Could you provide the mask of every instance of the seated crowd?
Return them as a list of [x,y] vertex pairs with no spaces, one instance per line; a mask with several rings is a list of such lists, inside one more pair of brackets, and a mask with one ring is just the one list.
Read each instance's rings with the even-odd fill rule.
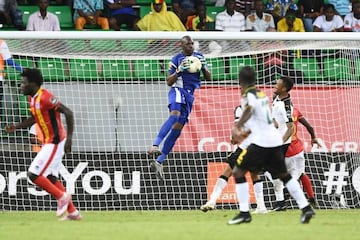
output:
[[[312,32],[336,32],[341,31],[360,32],[360,0],[149,0],[149,2],[142,0],[20,0],[4,0],[0,7],[0,27],[11,26],[19,30],[38,31],[61,31],[61,23],[56,15],[48,10],[49,5],[67,5],[72,12],[74,30],[92,29],[113,30],[164,31],[249,31]],[[24,24],[22,14],[19,5],[38,5],[38,11],[31,14]],[[209,6],[222,7],[220,12],[214,17],[210,17],[207,10]],[[140,14],[143,8],[149,10],[144,14]]]

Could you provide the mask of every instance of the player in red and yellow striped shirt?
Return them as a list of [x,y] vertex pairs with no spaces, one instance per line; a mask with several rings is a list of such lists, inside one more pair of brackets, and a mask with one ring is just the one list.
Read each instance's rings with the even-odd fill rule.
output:
[[[43,79],[41,72],[37,69],[25,69],[21,75],[22,76],[20,88],[24,95],[29,96],[30,108],[32,116],[20,123],[12,125],[6,126],[5,131],[9,133],[13,132],[17,129],[22,128],[28,128],[36,122],[44,136],[43,145],[32,162],[28,170],[28,176],[30,180],[38,186],[46,191],[56,198],[58,202],[58,206],[56,215],[59,217],[65,216],[61,220],[81,220],[81,215],[72,202],[70,195],[66,193],[66,189],[58,179],[59,171],[64,153],[71,151],[73,128],[74,123],[72,111],[64,105],[49,91],[42,87]],[[67,127],[67,133],[61,121],[61,114],[65,115]],[[69,214],[65,215],[66,211]]]

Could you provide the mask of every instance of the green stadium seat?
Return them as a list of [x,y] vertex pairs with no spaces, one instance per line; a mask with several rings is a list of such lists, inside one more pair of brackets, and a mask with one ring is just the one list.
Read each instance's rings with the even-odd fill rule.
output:
[[121,48],[122,48],[127,51],[135,51],[144,50],[148,48],[149,42],[146,40],[121,40]]
[[340,58],[325,58],[324,57],[323,62],[324,67],[323,72],[325,78],[331,80],[352,80],[353,76],[352,77],[352,72],[349,60],[348,59]]
[[[6,75],[5,77],[8,81],[12,82],[16,82],[20,81],[21,75],[20,77],[20,72],[15,69],[15,68],[8,66],[7,65],[5,71]],[[30,57],[24,57],[20,58],[18,57],[14,57],[14,61],[18,64],[22,66],[24,68],[32,68],[36,67],[35,59]]]
[[18,97],[19,101],[18,104],[19,102],[19,110],[20,116],[25,118],[30,116],[29,105],[28,98],[29,97],[22,94],[21,93]]
[[66,47],[68,47],[70,52],[79,52],[88,49],[90,45],[90,40],[72,40],[68,39],[70,40],[65,40],[65,42],[64,43]]
[[131,79],[131,75],[130,64],[129,60],[120,60],[104,59],[106,60],[102,60],[102,77],[106,80],[129,80]]
[[207,16],[211,17],[215,22],[216,19],[216,15],[221,12],[225,10],[225,7],[211,6],[207,6],[206,9]]
[[39,11],[39,7],[36,5],[21,5],[19,6],[18,6],[21,11],[23,14],[23,21],[25,28],[27,25],[28,19],[30,15],[37,11]]
[[142,18],[146,15],[151,12],[151,8],[150,5],[148,6],[141,6],[140,9],[139,14],[140,12],[140,18]]
[[160,80],[164,80],[165,78],[165,67],[161,64],[160,60],[133,60],[133,62],[134,78],[138,80],[155,80],[153,81]]
[[322,80],[322,76],[320,72],[320,68],[316,58],[294,58],[293,62],[293,66],[295,70],[300,71],[304,74],[304,80]]
[[69,62],[69,66],[70,80],[94,81],[99,79],[99,75],[97,69],[97,63],[95,59],[70,59]]
[[238,79],[238,75],[241,68],[245,66],[248,66],[253,67],[257,72],[256,60],[255,58],[243,57],[231,57],[229,60],[229,80],[234,80]]
[[60,28],[63,30],[70,29],[74,29],[74,25],[73,21],[72,10],[70,7],[71,6],[63,5],[51,5],[48,7],[48,11],[54,14],[58,17],[60,25]]
[[55,58],[42,58],[38,60],[38,67],[41,71],[44,79],[44,81],[55,82],[61,82],[67,79],[68,79],[66,74],[64,70],[65,68],[63,59]]
[[213,81],[224,80],[226,80],[225,67],[225,63],[223,58],[208,58],[206,59],[208,68],[211,73]]

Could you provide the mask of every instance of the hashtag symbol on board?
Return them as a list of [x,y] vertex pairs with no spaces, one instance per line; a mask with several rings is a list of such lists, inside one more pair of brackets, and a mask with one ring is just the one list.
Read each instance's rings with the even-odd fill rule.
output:
[[345,163],[339,163],[340,167],[336,170],[336,163],[331,163],[330,166],[329,171],[325,171],[324,174],[327,180],[323,181],[323,185],[326,186],[326,194],[331,194],[332,192],[333,187],[336,187],[335,193],[340,195],[342,191],[342,187],[347,185],[347,181],[344,180],[344,178],[349,176],[349,171],[348,173],[345,169],[346,165]]

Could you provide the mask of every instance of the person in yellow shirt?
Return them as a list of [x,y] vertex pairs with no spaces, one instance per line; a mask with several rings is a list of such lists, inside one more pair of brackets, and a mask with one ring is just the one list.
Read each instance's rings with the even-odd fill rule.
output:
[[137,30],[146,31],[186,31],[185,27],[181,21],[175,13],[167,10],[167,6],[164,0],[152,0],[151,7],[151,12],[138,21],[136,25]]
[[278,32],[305,32],[305,30],[303,22],[301,18],[297,18],[296,15],[296,11],[290,9],[290,10],[287,11],[285,17],[280,20],[277,24],[277,28]]

